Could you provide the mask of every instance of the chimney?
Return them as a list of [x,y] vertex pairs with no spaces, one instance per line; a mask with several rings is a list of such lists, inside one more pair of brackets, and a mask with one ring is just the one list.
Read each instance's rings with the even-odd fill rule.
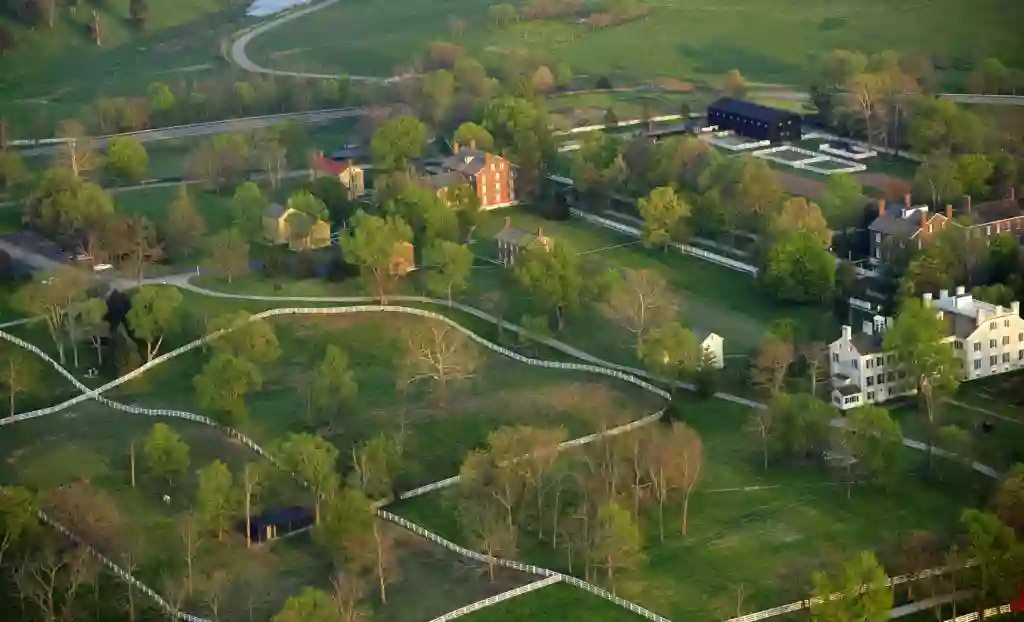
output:
[[509,228],[511,226],[510,217],[511,216],[506,216],[505,219],[505,228]]
[[453,144],[452,148],[453,150],[453,154],[458,154],[460,151],[460,146],[459,144],[456,140]]
[[999,317],[1003,315],[1004,313],[1004,309],[1005,308],[1000,305],[996,305],[994,317]]
[[945,289],[941,289],[943,290],[940,290],[940,299],[943,300],[948,298],[949,296],[949,291]]
[[885,215],[885,207],[886,201],[883,197],[878,200],[878,216],[881,217]]
[[864,320],[862,326],[862,331],[865,335],[869,335],[869,336],[873,334],[873,325],[871,321]]
[[945,216],[948,220],[952,220],[953,216],[953,209],[951,204],[947,204],[945,208]]
[[958,286],[955,288],[955,292],[956,296],[962,296],[964,295],[966,290],[964,286]]
[[1013,184],[1010,187],[1010,200],[1012,201],[1016,201],[1016,193],[1015,195],[1016,188]]
[[970,195],[966,195],[966,209],[968,213],[971,213],[972,209],[972,199]]
[[930,304],[932,300],[932,294],[929,292],[927,292],[922,295],[922,300],[924,304],[924,306],[930,306]]
[[920,213],[920,227],[922,230],[925,228],[927,219],[927,210],[921,210]]
[[912,199],[911,194],[912,193],[909,192],[905,193],[905,204],[908,209],[912,207]]
[[852,330],[851,326],[847,325],[842,325],[842,339],[849,341],[852,337]]
[[1011,312],[1016,316],[1020,315],[1020,301],[1012,301],[1010,305]]
[[538,227],[537,233],[537,237],[538,239],[542,239],[544,238],[543,231],[541,227]]
[[470,144],[470,149],[472,150],[476,150],[476,141],[475,139],[471,139]]

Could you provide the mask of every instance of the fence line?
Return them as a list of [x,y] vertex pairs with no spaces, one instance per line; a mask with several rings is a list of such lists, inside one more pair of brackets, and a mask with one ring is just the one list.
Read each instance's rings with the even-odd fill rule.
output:
[[562,580],[562,576],[556,574],[512,590],[507,591],[449,612],[433,619],[429,622],[446,622],[504,601],[536,590],[553,584]]
[[[1013,604],[1006,604],[996,607],[989,608],[984,610],[984,619],[1010,613],[1014,613]],[[975,611],[970,613],[955,617],[945,621],[946,622],[974,622],[979,619],[979,613]]]

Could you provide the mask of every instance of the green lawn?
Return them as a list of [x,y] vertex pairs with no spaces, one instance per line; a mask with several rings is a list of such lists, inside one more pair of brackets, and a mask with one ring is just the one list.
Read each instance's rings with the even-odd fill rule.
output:
[[642,118],[645,103],[651,116],[679,114],[682,103],[688,103],[694,111],[700,110],[714,99],[714,94],[703,90],[699,92],[676,93],[670,92],[596,92],[557,94],[548,97],[547,102],[548,111],[555,119],[562,118],[572,126],[576,127],[591,124],[604,123],[606,111],[612,109],[619,120]]
[[971,59],[997,55],[1009,64],[1024,64],[1024,48],[1012,25],[1024,19],[1020,3],[1004,0],[986,0],[968,5],[958,0],[911,4],[872,0],[854,3],[849,0],[822,0],[811,5],[800,0],[780,0],[769,7],[757,0],[727,0],[711,6],[697,0],[672,0],[652,5],[647,18],[593,32],[581,25],[564,22],[520,22],[503,31],[494,31],[486,15],[490,3],[477,0],[450,0],[441,7],[436,0],[409,0],[400,4],[371,0],[359,3],[340,2],[324,10],[291,22],[253,41],[251,56],[274,67],[388,75],[396,65],[406,64],[433,39],[453,39],[448,20],[454,14],[469,23],[467,29],[454,40],[479,56],[492,58],[520,49],[543,59],[567,60],[576,73],[640,76],[714,77],[738,67],[750,80],[805,84],[807,71],[816,56],[833,48],[860,49],[869,52],[892,50],[939,55],[947,65],[961,66]]
[[[722,401],[693,402],[684,407],[684,419],[700,433],[705,447],[700,484],[691,501],[688,537],[679,537],[678,499],[666,507],[666,542],[658,542],[656,516],[652,510],[644,515],[647,564],[622,576],[617,583],[619,594],[674,620],[719,620],[735,615],[735,594],[741,585],[744,592],[743,612],[755,611],[801,598],[814,570],[823,569],[864,549],[876,549],[885,563],[893,563],[892,546],[913,529],[928,529],[944,535],[954,530],[961,507],[976,503],[986,484],[972,480],[961,488],[927,485],[914,474],[922,456],[909,451],[902,456],[906,464],[899,478],[885,490],[857,486],[848,499],[845,485],[837,485],[827,470],[777,466],[765,472],[761,469],[756,441],[744,428],[747,409]],[[443,495],[427,495],[399,504],[396,512],[461,543],[465,540]],[[524,535],[518,545],[524,559],[565,571],[563,556]],[[571,612],[571,604],[564,610],[551,608],[543,619],[559,620]],[[774,486],[767,490],[748,492],[722,491],[742,486]]]
[[527,620],[559,620],[559,622],[635,622],[640,619],[637,615],[617,605],[567,584],[555,584],[492,606],[464,617],[467,622],[521,622]]

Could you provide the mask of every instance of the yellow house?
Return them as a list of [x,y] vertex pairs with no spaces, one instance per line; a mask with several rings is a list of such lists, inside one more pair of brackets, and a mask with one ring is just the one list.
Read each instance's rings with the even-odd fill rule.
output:
[[326,247],[331,244],[331,235],[330,224],[322,220],[317,219],[311,225],[308,232],[304,235],[295,230],[295,221],[302,213],[273,202],[266,209],[263,218],[264,237],[269,242],[276,245],[288,244],[290,250],[296,251]]
[[365,193],[364,169],[350,160],[336,161],[325,157],[321,151],[316,164],[316,171],[318,175],[336,177],[341,184],[347,188],[350,199]]

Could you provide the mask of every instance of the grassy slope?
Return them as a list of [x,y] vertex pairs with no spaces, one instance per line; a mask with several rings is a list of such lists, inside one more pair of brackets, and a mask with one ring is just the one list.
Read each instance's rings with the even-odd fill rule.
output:
[[542,56],[567,60],[577,73],[606,73],[639,76],[716,76],[736,66],[751,78],[761,81],[803,83],[808,66],[816,55],[833,48],[861,49],[872,52],[886,49],[933,54],[962,63],[974,58],[998,54],[1007,63],[1024,64],[1024,49],[1011,24],[1024,18],[1020,4],[1010,0],[985,0],[967,5],[958,0],[906,3],[872,0],[854,3],[849,0],[823,0],[809,5],[801,0],[780,0],[769,7],[755,0],[728,0],[711,5],[697,0],[674,0],[653,5],[648,18],[594,33],[569,23],[525,22],[498,33],[491,30],[485,13],[490,3],[479,0],[456,0],[440,6],[436,0],[410,0],[400,4],[372,0],[360,3],[341,2],[311,17],[294,21],[253,42],[252,56],[282,67],[318,67],[340,72],[385,74],[410,58],[432,39],[451,39],[448,16],[457,15],[471,24],[457,41],[476,52],[524,49]]
[[[726,618],[735,608],[734,596],[739,585],[745,586],[744,611],[753,611],[798,598],[813,570],[824,568],[863,549],[879,550],[884,556],[892,544],[913,529],[931,529],[943,534],[954,526],[960,508],[977,500],[960,491],[923,485],[907,471],[887,491],[857,488],[849,500],[844,486],[831,485],[826,471],[775,468],[765,473],[760,469],[756,444],[751,435],[742,430],[747,412],[741,407],[723,402],[694,403],[685,419],[703,436],[705,459],[701,482],[691,502],[690,533],[685,539],[678,536],[678,502],[666,507],[666,542],[658,543],[656,516],[647,512],[644,524],[648,560],[645,566],[624,576],[617,585],[620,594],[673,619],[710,620]],[[429,495],[398,505],[398,513],[459,541],[463,540],[453,517],[441,497]],[[520,547],[527,559],[561,569],[564,563],[547,548],[524,540]],[[755,485],[778,485],[774,489],[756,492],[711,492],[716,489]],[[920,457],[907,452],[904,459],[915,466]],[[561,619],[564,610],[550,611],[548,619]]]

